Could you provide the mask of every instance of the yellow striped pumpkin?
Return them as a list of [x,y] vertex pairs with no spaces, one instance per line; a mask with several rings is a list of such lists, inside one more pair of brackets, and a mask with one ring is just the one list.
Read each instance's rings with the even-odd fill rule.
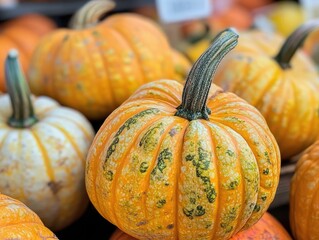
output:
[[223,56],[236,45],[238,35],[229,29],[219,35],[207,51],[194,65],[190,71],[184,89],[182,84],[171,80],[162,80],[149,83],[141,87],[123,104],[107,118],[97,134],[88,154],[86,176],[86,186],[90,199],[95,207],[103,217],[130,235],[138,239],[227,239],[242,229],[251,226],[259,220],[274,198],[279,179],[280,165],[280,156],[278,146],[263,117],[255,108],[233,94],[224,92],[215,85],[211,85],[212,76]]
[[[224,59],[222,66],[216,74],[215,83],[227,91],[231,91],[244,99],[254,106],[262,113],[277,141],[281,152],[282,159],[286,160],[295,155],[300,153],[313,143],[319,135],[319,87],[318,74],[314,64],[302,51],[297,51],[299,47],[310,32],[319,27],[319,21],[306,23],[298,29],[284,42],[281,36],[268,33],[256,31],[241,34],[241,39],[236,50]],[[277,52],[281,44],[283,44],[278,54]]]
[[19,66],[16,51],[10,51],[6,61],[6,79],[8,94],[0,95],[0,191],[23,202],[40,216],[46,226],[53,230],[59,230],[70,224],[81,215],[87,205],[88,200],[84,184],[84,172],[86,155],[94,135],[92,127],[83,115],[74,110],[59,106],[57,102],[47,97],[31,98],[29,91]]

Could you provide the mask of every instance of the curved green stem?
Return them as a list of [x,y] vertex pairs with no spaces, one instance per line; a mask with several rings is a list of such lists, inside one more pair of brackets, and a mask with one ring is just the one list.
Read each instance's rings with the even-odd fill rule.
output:
[[30,91],[23,74],[18,60],[18,52],[15,50],[10,50],[10,51],[6,59],[5,65],[6,83],[8,93],[10,97],[13,112],[11,117],[9,118],[8,123],[11,126],[17,128],[25,128],[30,127],[38,121],[34,113],[32,102],[30,96]]
[[69,24],[70,28],[75,29],[83,29],[94,26],[98,23],[102,16],[111,10],[115,7],[115,3],[111,1],[107,0],[92,0],[88,2],[75,13],[71,19],[70,23]]
[[296,52],[302,45],[304,41],[311,32],[318,28],[319,28],[319,20],[313,20],[304,24],[295,30],[286,40],[282,46],[279,52],[274,58],[283,69],[291,68],[290,63],[290,62],[292,58]]
[[175,116],[179,116],[187,119],[191,121],[197,119],[204,119],[208,120],[208,115],[211,113],[206,104],[213,77],[219,64],[226,54],[236,46],[238,42],[238,35],[233,29],[227,29],[222,32],[216,36],[212,43],[209,47],[200,57],[194,64],[188,75],[183,91],[182,99],[182,103],[177,109]]

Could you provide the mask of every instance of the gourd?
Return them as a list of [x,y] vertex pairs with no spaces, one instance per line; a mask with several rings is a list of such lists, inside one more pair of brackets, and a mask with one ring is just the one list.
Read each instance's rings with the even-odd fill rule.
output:
[[[319,87],[318,74],[314,65],[310,58],[306,56],[303,52],[297,50],[309,33],[319,26],[319,21],[313,21],[305,24],[299,28],[282,44],[283,39],[279,36],[261,32],[251,32],[241,35],[241,39],[236,49],[224,59],[222,66],[219,68],[215,78],[215,83],[227,91],[233,92],[247,101],[254,106],[262,113],[277,141],[281,152],[282,159],[285,160],[300,153],[315,141],[319,134],[319,116],[318,112],[319,106]],[[280,53],[276,53],[281,43]]]
[[191,64],[189,60],[183,54],[176,50],[172,49],[172,57],[175,71],[175,75],[173,79],[178,80],[182,82],[184,82],[191,67]]
[[274,197],[278,183],[280,168],[280,153],[276,142],[261,114],[253,107],[232,93],[223,92],[222,89],[211,83],[212,77],[220,61],[236,45],[238,36],[233,30],[226,30],[217,36],[213,43],[192,67],[184,86],[176,81],[168,80],[155,81],[142,86],[123,104],[108,117],[99,130],[89,150],[86,166],[86,186],[89,197],[94,206],[103,217],[128,234],[139,239],[227,239],[239,231],[256,223],[267,209]]
[[47,228],[46,228],[38,216],[31,210],[21,202],[15,199],[9,197],[0,193],[0,239],[14,239],[35,240],[39,240],[44,239],[48,240],[59,239]]
[[77,111],[60,106],[56,101],[44,96],[36,98],[31,96],[18,62],[18,55],[16,50],[10,51],[6,60],[6,79],[8,94],[0,95],[0,191],[5,194],[21,201],[38,214],[46,226],[55,231],[63,228],[70,224],[81,215],[87,206],[88,200],[85,188],[84,178],[85,160],[88,149],[93,139],[94,133],[90,123]]
[[96,1],[90,1],[75,14],[71,22],[71,29],[60,29],[44,38],[38,46],[33,56],[28,75],[31,89],[34,94],[51,96],[62,104],[78,110],[91,119],[103,119],[111,112],[122,103],[142,84],[162,78],[174,78],[174,68],[170,46],[163,32],[150,20],[136,14],[128,13],[114,14],[99,23],[98,19],[115,6],[112,2],[105,0]]
[[[8,52],[12,48],[17,48],[20,52],[20,58],[22,66],[25,72],[28,68],[30,59],[35,48],[41,37],[51,31],[54,27],[54,23],[50,20],[43,16],[36,14],[28,14],[7,22],[0,26],[0,66],[3,66]],[[0,91],[5,92],[5,73],[1,68],[0,73]]]
[[319,185],[318,177],[319,171],[319,139],[314,144],[309,147],[306,151],[302,153],[297,163],[295,172],[290,184],[290,225],[295,239],[302,240],[314,240],[319,238],[319,223],[318,219],[319,209],[318,211]]
[[[244,231],[238,233],[230,239],[232,240],[269,240],[291,240],[291,238],[287,232],[279,222],[272,216],[266,212],[260,220],[254,225],[248,229]],[[119,229],[117,229],[110,238],[110,240],[135,240],[137,239],[130,236]]]

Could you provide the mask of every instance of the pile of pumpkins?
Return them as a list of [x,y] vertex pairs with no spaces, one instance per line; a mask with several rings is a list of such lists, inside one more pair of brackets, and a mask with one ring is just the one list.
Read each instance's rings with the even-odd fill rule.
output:
[[[299,154],[296,171],[291,184],[290,218],[292,231],[296,239],[319,239],[317,202],[319,181],[316,177],[319,170],[319,83],[317,70],[309,57],[299,49],[308,34],[319,28],[319,21],[309,22],[300,27],[285,40],[280,36],[254,31],[239,34],[231,28],[219,33],[201,56],[192,63],[169,45],[167,38],[156,24],[150,20],[133,13],[113,14],[100,21],[115,5],[111,1],[93,0],[84,5],[71,19],[71,28],[53,30],[40,39],[29,57],[19,45],[8,44],[11,50],[0,52],[0,63],[3,67],[0,93],[0,193],[0,239],[58,239],[53,233],[67,227],[82,215],[90,201],[103,217],[118,228],[110,239],[291,239],[288,233],[267,211],[275,196],[279,180],[281,162]],[[89,121],[105,120],[96,133]]]

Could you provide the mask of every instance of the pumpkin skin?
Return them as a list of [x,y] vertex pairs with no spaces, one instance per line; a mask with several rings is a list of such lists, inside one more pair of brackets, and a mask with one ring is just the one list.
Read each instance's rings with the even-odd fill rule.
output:
[[31,14],[26,14],[14,19],[7,22],[3,25],[6,28],[14,27],[18,26],[24,28],[28,28],[26,29],[32,30],[32,32],[36,33],[40,36],[44,36],[52,31],[56,28],[56,25],[54,21],[47,17],[46,16],[34,13],[29,13]]
[[281,152],[282,159],[285,160],[301,152],[314,142],[319,134],[319,116],[318,112],[319,106],[319,86],[318,75],[314,65],[310,58],[300,51],[296,52],[295,56],[291,59],[291,67],[287,69],[282,68],[273,58],[283,42],[283,40],[280,36],[256,31],[251,32],[242,33],[238,46],[232,53],[225,58],[222,65],[216,74],[215,83],[227,91],[231,91],[244,99],[254,106],[262,113],[277,141]]
[[[27,14],[13,20],[11,20],[0,26],[0,66],[3,66],[6,57],[9,50],[12,48],[18,49],[20,53],[20,60],[24,71],[26,72],[28,68],[30,59],[35,48],[41,37],[54,29],[54,22],[45,17],[38,14]],[[5,79],[4,72],[1,68],[0,73],[0,91],[6,91],[5,83]]]
[[[83,7],[72,21],[75,29],[59,29],[42,40],[38,46],[33,56],[28,75],[31,91],[37,95],[47,95],[57,100],[64,105],[77,109],[91,119],[102,119],[122,103],[142,84],[165,77],[174,78],[174,67],[171,55],[171,51],[168,41],[156,24],[147,18],[134,14],[116,14],[93,26],[91,22],[86,22],[92,27],[79,26],[76,22],[92,11],[96,16],[102,8],[106,13],[110,8],[110,1],[91,1]],[[90,7],[94,8],[93,12]]]
[[317,217],[319,213],[318,207],[317,207],[319,192],[318,188],[319,184],[318,178],[319,170],[319,139],[314,144],[307,149],[301,156],[297,163],[294,175],[291,181],[290,192],[290,224],[294,237],[299,240],[313,240],[319,238],[319,222]]
[[[34,111],[29,110],[33,105],[37,120],[33,122],[34,114],[30,114],[30,119],[25,121],[28,126],[13,126],[15,118],[10,99],[9,94],[2,94],[0,100],[0,191],[23,202],[40,216],[46,226],[55,231],[64,228],[80,216],[86,208],[88,202],[84,180],[85,160],[88,149],[93,139],[94,133],[90,123],[77,111],[60,106],[57,102],[47,97],[32,98],[29,103],[14,103],[25,112],[23,116],[27,116]],[[14,53],[7,61],[17,61]],[[26,99],[27,95],[19,98],[14,95],[15,99]],[[30,125],[28,121],[33,121]],[[15,122],[20,123],[19,119]],[[25,91],[24,87],[21,92]]]
[[174,79],[178,80],[182,82],[186,79],[188,73],[191,68],[191,64],[189,60],[181,53],[174,49],[172,49],[172,55],[175,72],[175,74]]
[[[260,220],[254,225],[248,229],[238,233],[230,239],[232,240],[266,240],[291,240],[291,238],[287,232],[279,222],[272,216],[266,212]],[[130,236],[119,229],[117,229],[110,238],[110,240],[135,240],[137,239]]]
[[21,202],[0,193],[0,239],[14,239],[35,240],[39,240],[44,239],[48,240],[59,239],[47,228],[46,228],[38,216],[31,210]]
[[[280,159],[279,150],[274,138],[270,132],[264,119],[258,111],[234,94],[224,92],[215,85],[206,85],[201,89],[195,89],[204,95],[208,94],[207,107],[212,111],[207,120],[202,119],[202,114],[191,114],[186,118],[174,115],[188,113],[182,108],[176,109],[181,104],[183,87],[180,83],[170,80],[160,80],[144,85],[107,118],[98,132],[90,148],[87,159],[86,186],[91,202],[103,217],[133,237],[140,239],[227,239],[240,230],[249,227],[258,221],[273,200],[278,183],[280,168]],[[218,51],[225,46],[216,45],[221,38],[229,36],[235,42],[233,32],[229,30],[221,34],[205,54],[194,64],[184,87],[189,90],[193,75],[198,71],[210,82],[213,73],[196,67],[204,65],[208,68],[211,51]],[[193,93],[184,91],[188,99],[199,99]],[[193,80],[197,83],[202,76]],[[195,119],[189,122],[188,117]],[[212,66],[216,66],[216,61]]]

